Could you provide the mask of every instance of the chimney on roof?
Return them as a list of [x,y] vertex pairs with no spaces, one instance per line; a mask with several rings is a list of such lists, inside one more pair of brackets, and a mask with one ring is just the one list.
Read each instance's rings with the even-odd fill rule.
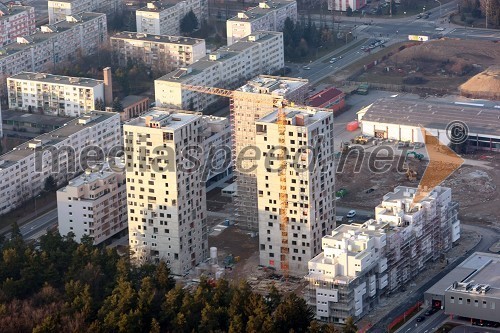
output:
[[112,78],[111,67],[107,67],[103,69],[104,83],[104,97],[106,106],[112,106],[113,101],[112,84]]

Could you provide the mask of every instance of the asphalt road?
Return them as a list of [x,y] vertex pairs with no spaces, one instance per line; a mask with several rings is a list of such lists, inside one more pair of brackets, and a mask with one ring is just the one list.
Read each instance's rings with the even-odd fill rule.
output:
[[397,317],[404,313],[407,309],[418,301],[423,299],[424,292],[446,275],[460,263],[474,252],[487,252],[490,246],[499,240],[498,232],[496,230],[486,227],[475,226],[463,224],[461,226],[463,230],[471,230],[479,233],[482,237],[479,243],[472,250],[467,252],[461,257],[453,262],[437,275],[411,294],[408,294],[406,301],[401,304],[388,314],[379,320],[368,332],[372,332],[378,329],[385,330],[388,324]]
[[[420,312],[418,316],[415,316],[404,325],[397,330],[396,333],[425,333],[432,332],[439,327],[447,320],[448,316],[444,314],[443,309],[437,312],[431,316],[427,317],[424,315],[425,309]],[[419,316],[423,316],[425,317],[425,320],[419,323],[415,320]]]
[[[57,209],[53,209],[45,214],[36,218],[31,221],[26,223],[20,227],[20,231],[22,235],[25,240],[34,239],[38,238],[45,233],[47,229],[52,227],[57,224]],[[10,238],[10,232],[4,235],[6,238]]]

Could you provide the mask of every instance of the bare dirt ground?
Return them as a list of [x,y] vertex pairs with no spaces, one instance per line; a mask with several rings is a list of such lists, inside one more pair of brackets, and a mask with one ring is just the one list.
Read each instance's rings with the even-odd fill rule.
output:
[[[453,199],[460,204],[460,218],[465,223],[500,227],[500,198],[499,194],[500,182],[500,155],[486,152],[479,152],[474,154],[462,156],[469,161],[442,183],[443,186],[451,187]],[[399,185],[410,186],[417,186],[418,182],[411,182],[407,179],[405,174],[398,170],[398,158],[394,160],[389,171],[381,174],[371,172],[368,166],[369,154],[367,153],[359,173],[353,173],[357,162],[356,156],[352,153],[347,160],[343,172],[337,174],[337,188],[346,188],[349,193],[337,204],[360,209],[372,210],[381,200],[382,196]],[[421,178],[427,165],[426,161],[409,160],[411,167],[416,169],[418,173],[417,180]],[[366,194],[366,189],[374,188],[374,192]],[[485,166],[473,165],[476,161],[481,162]]]
[[[391,56],[359,76],[356,80],[375,83],[396,84],[413,84],[417,86],[433,88],[446,88],[455,90],[472,76],[492,65],[500,63],[500,44],[491,41],[461,40],[442,39],[431,41],[396,52]],[[405,81],[413,77],[419,77],[422,83]]]

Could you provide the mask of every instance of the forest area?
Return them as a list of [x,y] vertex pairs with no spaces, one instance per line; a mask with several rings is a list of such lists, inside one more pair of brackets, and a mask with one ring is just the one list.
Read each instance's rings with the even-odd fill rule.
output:
[[215,332],[248,333],[252,332],[287,333],[291,332],[300,333],[356,333],[357,329],[351,318],[341,330],[330,324],[319,323],[313,320],[313,313],[304,300],[294,294],[282,295],[273,286],[265,296],[253,292],[248,284],[243,281],[234,285],[225,280],[212,281],[202,278],[198,286],[191,290],[184,289],[181,285],[176,284],[165,263],[154,264],[132,265],[128,256],[120,257],[114,249],[94,247],[90,238],[85,237],[80,244],[75,242],[72,234],[62,237],[57,232],[44,235],[36,246],[24,242],[17,225],[13,225],[11,240],[0,239],[0,325],[3,333],[24,332],[42,333],[49,332],[177,332]]

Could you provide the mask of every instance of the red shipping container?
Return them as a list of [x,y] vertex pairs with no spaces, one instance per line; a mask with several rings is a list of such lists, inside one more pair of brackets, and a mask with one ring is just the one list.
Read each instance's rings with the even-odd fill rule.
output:
[[354,131],[358,129],[359,128],[359,124],[358,121],[352,121],[347,124],[346,129],[348,131]]

